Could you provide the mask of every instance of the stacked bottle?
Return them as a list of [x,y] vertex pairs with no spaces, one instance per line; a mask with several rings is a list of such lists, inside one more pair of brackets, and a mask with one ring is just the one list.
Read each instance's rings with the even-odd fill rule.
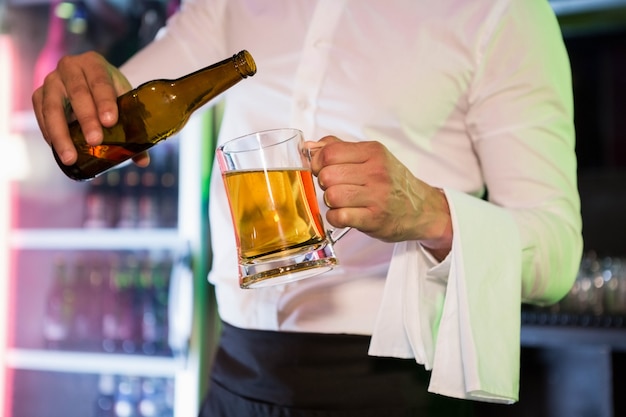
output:
[[558,303],[552,306],[543,308],[527,306],[522,313],[523,323],[531,324],[559,325],[619,328],[626,327],[626,259],[621,257],[599,256],[594,252],[590,251],[584,255],[577,277],[569,293]]
[[178,208],[178,154],[175,140],[155,148],[151,153],[151,164],[145,168],[140,168],[131,163],[122,168],[111,170],[102,175],[97,177],[88,183],[85,199],[84,218],[84,227],[93,229],[112,228],[140,228],[144,229],[155,228],[172,228],[177,226]]
[[173,417],[174,389],[174,382],[171,378],[126,376],[104,374],[99,376],[98,389],[98,395],[95,406],[95,417]]
[[172,266],[171,256],[165,255],[138,254],[133,252],[111,253],[104,261],[101,256],[81,256],[71,262],[64,258],[56,259],[53,282],[47,294],[43,331],[45,346],[49,349],[91,351],[100,351],[114,353],[157,355],[169,355],[168,338],[168,304],[169,283]]

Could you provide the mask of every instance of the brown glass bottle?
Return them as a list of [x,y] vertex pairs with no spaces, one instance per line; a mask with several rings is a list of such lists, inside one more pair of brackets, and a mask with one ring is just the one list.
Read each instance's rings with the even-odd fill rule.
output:
[[243,79],[256,73],[256,65],[251,55],[244,50],[230,58],[174,80],[155,80],[147,82],[117,98],[119,119],[117,124],[110,128],[103,128],[104,139],[101,145],[93,146],[87,144],[79,124],[75,121],[69,124],[70,135],[78,152],[78,160],[72,165],[64,165],[53,150],[55,159],[63,172],[70,178],[78,181],[89,180],[140,153],[181,130],[193,112]]

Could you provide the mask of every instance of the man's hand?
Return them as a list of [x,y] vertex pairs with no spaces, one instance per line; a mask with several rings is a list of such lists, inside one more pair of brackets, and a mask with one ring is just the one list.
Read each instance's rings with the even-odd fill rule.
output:
[[324,192],[324,200],[329,208],[326,216],[329,223],[335,227],[352,227],[382,241],[395,242],[410,240],[419,240],[437,259],[442,260],[450,251],[452,243],[452,229],[449,209],[445,195],[439,190],[430,186],[417,178],[379,142],[344,142],[333,136],[326,136],[318,142],[306,142],[312,154],[312,170]]
[[[67,122],[76,119],[80,124],[87,142],[92,145],[99,145],[103,139],[102,127],[110,127],[117,123],[118,118],[117,97],[132,88],[129,82],[119,70],[106,61],[104,57],[94,52],[87,52],[79,55],[63,57],[58,63],[56,69],[45,77],[44,84],[33,92],[32,99],[33,107],[38,124],[44,138],[55,150],[64,164],[70,165],[74,163],[77,157],[76,150],[69,136]],[[139,165],[148,165],[147,153],[135,159]]]

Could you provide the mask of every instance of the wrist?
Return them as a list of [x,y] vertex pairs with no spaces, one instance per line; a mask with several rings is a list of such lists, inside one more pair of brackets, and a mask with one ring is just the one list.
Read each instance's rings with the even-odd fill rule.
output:
[[419,242],[436,260],[441,261],[450,253],[452,246],[453,234],[452,223],[448,201],[443,190],[439,188],[434,188],[436,191],[438,202],[437,206],[439,210],[438,220],[434,223],[430,234],[431,238],[422,239]]

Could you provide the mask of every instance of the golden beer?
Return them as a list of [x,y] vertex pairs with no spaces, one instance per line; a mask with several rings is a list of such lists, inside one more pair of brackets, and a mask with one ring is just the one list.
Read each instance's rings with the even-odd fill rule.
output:
[[262,257],[267,258],[274,254],[278,257],[284,257],[289,251],[309,246],[314,247],[321,245],[326,237],[316,198],[314,182],[310,170],[299,168],[294,169],[252,170],[229,171],[223,175],[229,200],[237,239],[240,261],[246,263]]

